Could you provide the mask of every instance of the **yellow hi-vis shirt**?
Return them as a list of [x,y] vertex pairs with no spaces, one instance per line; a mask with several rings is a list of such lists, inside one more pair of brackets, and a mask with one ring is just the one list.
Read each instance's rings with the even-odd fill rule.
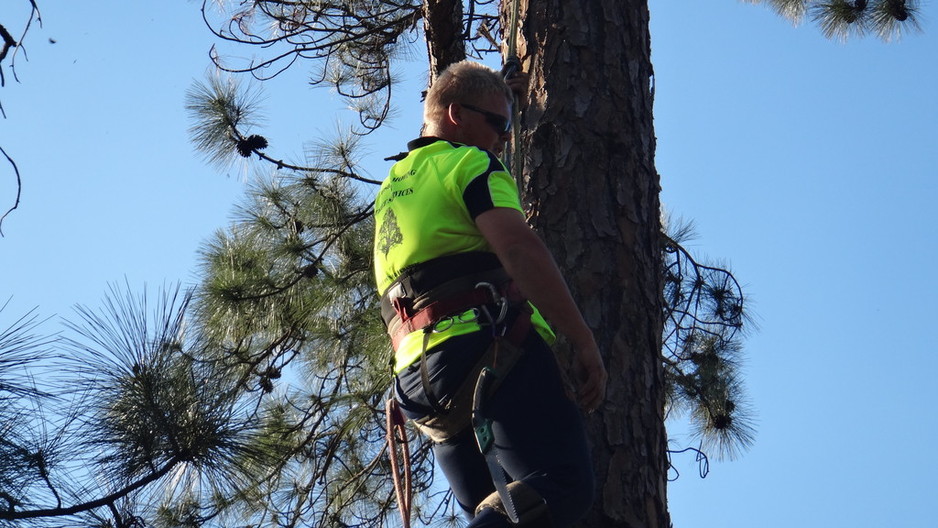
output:
[[[375,203],[375,227],[374,264],[378,293],[382,295],[406,268],[439,257],[475,251],[493,251],[473,221],[479,214],[497,207],[509,208],[522,211],[517,186],[500,160],[489,151],[431,137],[422,137],[409,143],[407,156],[394,164],[378,192]],[[424,333],[416,330],[402,340],[397,350],[395,372],[399,372],[419,358],[424,346]],[[460,321],[458,316],[455,322],[445,330],[431,333],[426,348],[431,348],[451,337],[477,331],[481,328],[475,320]],[[536,309],[531,322],[546,341],[553,342],[554,334]]]

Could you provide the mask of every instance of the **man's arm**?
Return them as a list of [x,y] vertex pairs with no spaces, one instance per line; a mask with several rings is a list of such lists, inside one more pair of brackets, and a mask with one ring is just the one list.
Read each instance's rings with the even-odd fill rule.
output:
[[519,211],[507,208],[493,208],[479,215],[475,221],[478,228],[495,252],[519,289],[558,330],[570,339],[574,347],[579,386],[577,391],[579,403],[588,411],[594,411],[604,399],[607,375],[593,335],[573,300],[568,288],[552,256],[543,242],[527,224]]

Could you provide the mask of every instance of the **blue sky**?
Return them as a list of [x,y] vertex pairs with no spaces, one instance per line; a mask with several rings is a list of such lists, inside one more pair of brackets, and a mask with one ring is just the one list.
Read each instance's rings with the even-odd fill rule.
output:
[[[929,443],[938,433],[934,409],[937,340],[931,327],[938,288],[928,272],[938,256],[935,204],[938,199],[938,74],[934,68],[938,39],[934,7],[924,7],[924,32],[887,45],[872,38],[841,43],[828,41],[809,23],[795,28],[763,6],[730,0],[708,1],[652,0],[652,43],[656,77],[655,121],[663,203],[671,214],[695,221],[699,237],[688,246],[698,254],[729,263],[749,294],[759,327],[746,342],[748,390],[758,418],[756,444],[739,461],[711,463],[709,476],[700,480],[691,457],[674,458],[682,477],[668,488],[675,527],[711,528],[816,526],[931,527],[938,455]],[[0,98],[8,117],[0,122],[0,144],[17,161],[23,180],[22,203],[4,222],[0,248],[0,302],[12,299],[0,316],[0,327],[36,306],[42,316],[72,316],[73,304],[98,307],[110,282],[154,289],[165,283],[195,283],[198,245],[229,221],[252,173],[236,166],[225,174],[206,164],[188,142],[184,95],[194,80],[205,78],[212,41],[193,2],[150,3],[102,0],[92,9],[80,1],[42,0],[43,26],[31,30],[26,57],[17,57],[18,84],[8,74]],[[340,102],[328,90],[305,87],[303,70],[297,69],[263,87],[271,153],[299,160],[307,143],[355,117],[332,112]],[[404,103],[390,130],[370,139],[363,164],[378,179],[388,166],[381,158],[399,151],[420,126],[418,101],[424,72],[402,70]],[[14,194],[12,171],[0,162],[0,209],[6,209]],[[9,27],[29,2],[4,0],[0,18]],[[675,425],[673,448],[688,445]],[[53,318],[44,328],[59,330]]]

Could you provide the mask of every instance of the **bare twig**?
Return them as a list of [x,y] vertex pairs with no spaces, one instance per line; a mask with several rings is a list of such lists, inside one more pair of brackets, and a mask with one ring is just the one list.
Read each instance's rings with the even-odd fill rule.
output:
[[17,184],[17,191],[14,205],[7,210],[0,218],[0,236],[4,236],[2,228],[2,224],[7,215],[17,208],[20,202],[21,192],[22,187],[20,174],[17,166],[11,157],[7,153],[0,145],[0,151],[13,168]]
[[[22,43],[34,20],[38,22],[41,27],[42,23],[41,15],[36,0],[29,0],[31,5],[31,11],[19,40],[18,43],[4,28],[3,31],[4,48],[0,54],[0,63],[5,57],[8,50],[13,48],[13,52],[10,57],[11,69],[13,73],[14,80],[18,81],[14,66],[17,53],[23,48]],[[2,69],[0,69],[0,86],[3,86],[3,78]]]
[[[0,39],[2,39],[2,48],[0,48],[0,87],[5,86],[5,78],[2,63],[9,55],[11,71],[14,79],[18,82],[15,69],[15,61],[18,50],[22,49],[22,43],[34,20],[38,21],[41,27],[41,15],[36,0],[30,0],[31,10],[19,41],[13,38],[12,34],[2,25],[0,25]],[[0,151],[12,166],[17,180],[17,191],[14,205],[0,217],[0,237],[4,236],[2,229],[2,223],[8,214],[18,207],[21,195],[21,181],[19,172],[15,163],[1,146]],[[0,117],[7,118],[1,102],[0,103]],[[12,48],[12,54],[9,53]]]
[[[10,49],[16,47],[17,43],[16,41],[5,27],[0,23],[0,37],[3,41],[3,46],[0,50],[0,64],[6,58]],[[4,78],[2,69],[0,69],[0,86],[4,86]]]

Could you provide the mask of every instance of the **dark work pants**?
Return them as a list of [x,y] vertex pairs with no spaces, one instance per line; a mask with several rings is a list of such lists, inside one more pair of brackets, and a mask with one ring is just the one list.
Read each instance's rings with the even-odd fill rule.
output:
[[[593,500],[594,479],[582,417],[576,405],[566,396],[556,361],[548,345],[532,329],[523,344],[524,354],[486,405],[491,419],[497,454],[510,480],[521,480],[533,487],[546,501],[555,528],[569,527],[586,513]],[[489,510],[473,519],[475,506],[495,490],[486,462],[477,445],[472,429],[467,428],[453,440],[433,446],[436,459],[449,482],[457,501],[472,521],[469,526],[473,528],[511,526],[506,518]],[[480,332],[452,338],[427,352],[431,391],[438,399],[443,399],[456,389],[491,342],[491,333],[484,329]],[[405,414],[413,420],[433,413],[422,385],[418,362],[398,375],[396,393]]]

